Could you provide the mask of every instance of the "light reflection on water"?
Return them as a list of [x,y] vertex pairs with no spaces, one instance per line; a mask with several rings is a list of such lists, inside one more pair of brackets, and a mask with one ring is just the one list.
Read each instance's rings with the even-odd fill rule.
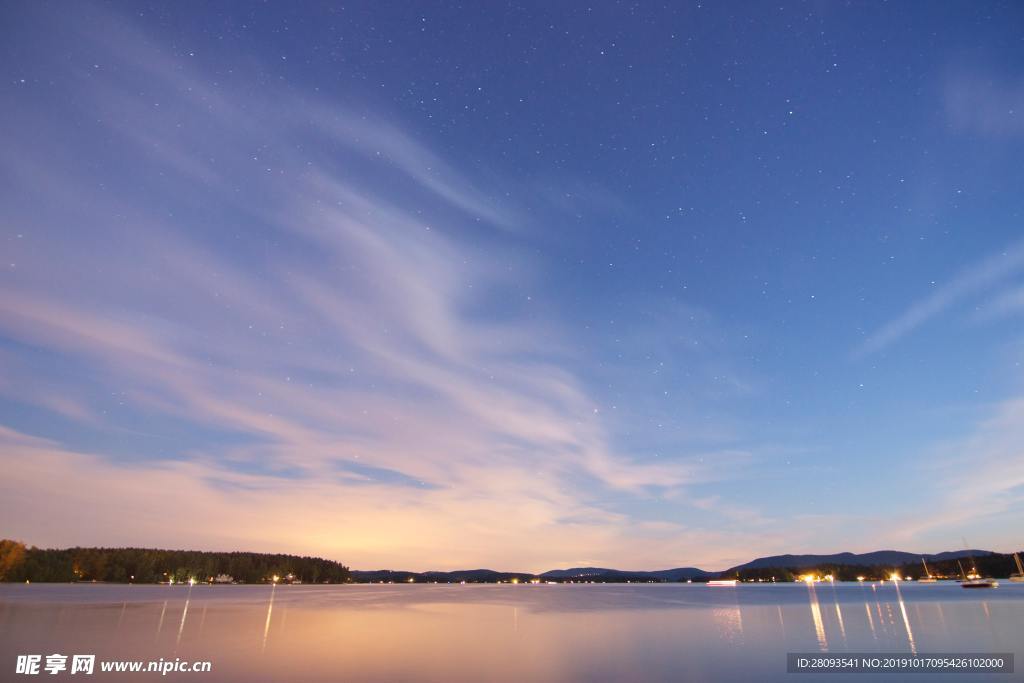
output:
[[[870,587],[857,584],[704,586],[700,585],[506,585],[196,586],[190,595],[188,587],[89,585],[0,585],[0,680],[11,677],[16,654],[96,654],[99,659],[173,659],[213,661],[212,674],[169,674],[163,680],[246,681],[544,681],[653,681],[786,680],[785,652],[1013,652],[1024,662],[1019,626],[1024,620],[1024,586],[1002,586],[980,597],[953,584],[899,585],[888,583]],[[109,674],[109,680],[126,680],[125,675]],[[89,680],[105,680],[99,672]]]
[[815,633],[819,650],[822,652],[828,652],[828,643],[824,628],[824,625],[815,587],[812,583],[807,584],[810,600],[810,604],[811,614],[815,628]]
[[911,654],[917,655],[917,650],[913,634],[900,587],[898,582],[894,582],[893,586],[896,593],[898,605],[902,616],[903,622],[905,628]]
[[155,640],[158,640],[161,633],[166,612],[168,604],[168,600],[165,600],[162,605],[160,615],[157,624]]
[[831,582],[831,591],[837,618],[841,640],[845,645],[846,639],[846,635],[842,612],[836,591],[834,582]]
[[193,589],[193,585],[190,584],[186,597],[178,632],[175,647],[175,651],[176,653],[183,634]]
[[275,595],[277,586],[276,583],[271,586],[270,595],[268,602],[265,625],[264,626],[263,636],[261,648],[261,653],[265,651],[269,632],[272,615],[273,605]]

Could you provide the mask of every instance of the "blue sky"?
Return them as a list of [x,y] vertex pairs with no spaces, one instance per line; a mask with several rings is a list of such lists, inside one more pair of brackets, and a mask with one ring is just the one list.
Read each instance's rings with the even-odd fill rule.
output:
[[1010,551],[1024,507],[1024,403],[1020,367],[1024,303],[1022,10],[1013,3],[574,4],[75,3],[1,7],[0,158],[0,415],[0,533],[40,545],[144,545],[315,553],[361,567],[533,569],[589,564],[643,569],[693,564],[714,570],[764,554],[896,548],[932,552],[970,545]]

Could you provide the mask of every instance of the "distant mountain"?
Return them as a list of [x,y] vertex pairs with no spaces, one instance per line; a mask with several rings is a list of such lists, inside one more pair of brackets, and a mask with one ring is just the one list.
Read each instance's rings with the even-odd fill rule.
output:
[[638,571],[620,570],[605,568],[583,567],[557,570],[551,570],[540,575],[544,579],[550,579],[569,580],[573,579],[588,580],[598,579],[603,580],[649,580],[672,581],[706,578],[718,574],[691,567],[651,571]]
[[696,568],[680,568],[655,571],[629,571],[604,568],[573,568],[569,569],[552,570],[539,575],[519,572],[500,572],[488,569],[416,572],[397,570],[387,570],[351,571],[352,577],[356,582],[393,582],[397,583],[422,582],[457,583],[463,581],[474,583],[509,581],[515,579],[524,582],[537,578],[548,580],[594,580],[613,582],[633,580],[640,581],[677,581],[689,579],[704,579],[717,574]]
[[922,554],[891,550],[883,550],[859,554],[847,552],[825,555],[779,555],[759,558],[723,571],[708,571],[693,567],[687,567],[650,571],[635,571],[596,567],[580,567],[550,570],[538,575],[520,572],[503,572],[487,569],[418,572],[394,570],[351,571],[352,579],[358,582],[387,582],[404,583],[408,582],[469,583],[490,583],[515,580],[526,582],[530,580],[619,582],[632,581],[656,581],[673,582],[689,580],[701,581],[722,576],[735,576],[739,571],[773,569],[796,569],[833,566],[874,567],[881,571],[919,563],[923,556],[929,563],[955,560],[970,556],[978,559],[993,556],[991,551],[975,549],[943,552],[935,554]]
[[936,554],[913,553],[891,550],[883,550],[859,554],[847,552],[827,555],[781,555],[758,558],[749,562],[726,570],[721,574],[732,574],[738,571],[753,569],[780,568],[800,568],[833,565],[875,566],[879,565],[896,566],[920,562],[922,557],[929,561],[939,561],[957,559],[970,556],[977,557],[990,555],[992,551],[975,550],[948,551]]
[[477,569],[473,570],[459,570],[447,572],[433,571],[424,572],[422,576],[424,581],[453,582],[487,582],[508,581],[515,579],[522,581],[527,581],[535,576],[528,573],[518,572],[503,572],[487,569]]
[[562,579],[569,578],[580,578],[590,576],[599,576],[616,570],[604,568],[584,567],[566,569],[550,570],[541,574],[542,578]]
[[471,583],[490,583],[517,579],[521,581],[527,581],[535,576],[527,573],[515,572],[500,572],[488,569],[476,569],[472,570],[459,570],[447,572],[437,571],[417,572],[397,570],[385,570],[351,571],[352,578],[358,582],[388,582],[403,583],[411,581],[418,582],[457,583],[464,581]]
[[653,571],[644,573],[654,578],[658,578],[669,581],[676,581],[689,579],[712,578],[718,574],[717,572],[709,572],[698,568],[690,567],[685,568],[679,568]]

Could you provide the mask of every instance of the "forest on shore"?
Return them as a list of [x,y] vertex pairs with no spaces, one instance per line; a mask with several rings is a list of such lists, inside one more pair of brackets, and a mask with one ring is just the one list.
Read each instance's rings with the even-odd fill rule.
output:
[[144,548],[92,548],[42,549],[4,538],[0,543],[0,582],[58,582],[81,581],[156,583],[160,582],[215,581],[243,583],[260,583],[273,581],[275,576],[281,582],[340,583],[352,580],[349,568],[337,562],[320,558],[278,554],[168,550]]

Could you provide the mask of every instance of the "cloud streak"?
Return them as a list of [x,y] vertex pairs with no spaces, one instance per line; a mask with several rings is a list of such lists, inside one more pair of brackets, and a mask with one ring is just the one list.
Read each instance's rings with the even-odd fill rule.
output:
[[954,531],[969,538],[970,544],[980,544],[1005,552],[1017,551],[1016,540],[1006,541],[1005,529],[1014,527],[1024,511],[1024,409],[1024,397],[1016,396],[994,406],[989,417],[977,423],[967,436],[949,441],[932,451],[925,465],[919,469],[920,475],[936,492],[933,503],[926,512],[910,515],[894,537],[900,541],[932,537],[946,539]]
[[949,282],[939,287],[935,292],[912,305],[899,316],[880,327],[858,348],[857,354],[862,356],[880,351],[897,342],[929,321],[954,306],[1003,282],[1024,268],[1024,242],[1017,242],[1006,249],[964,269]]

